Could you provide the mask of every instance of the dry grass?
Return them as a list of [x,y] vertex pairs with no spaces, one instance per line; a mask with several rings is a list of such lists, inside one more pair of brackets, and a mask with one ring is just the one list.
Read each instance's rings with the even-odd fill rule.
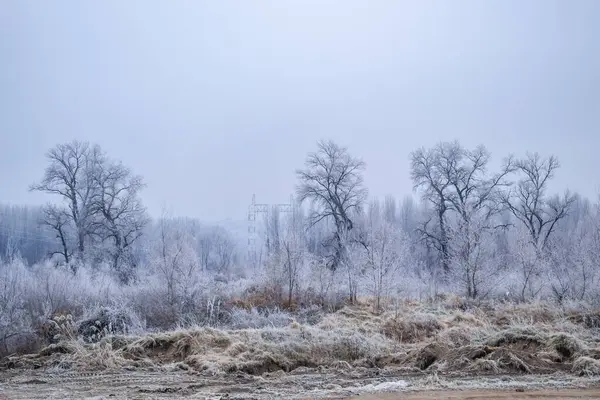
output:
[[134,340],[123,349],[123,357],[138,360],[142,359],[159,360],[165,362],[181,362],[196,370],[233,372],[238,371],[255,374],[279,370],[290,371],[299,367],[316,367],[321,365],[330,366],[341,362],[354,363],[359,360],[391,350],[390,343],[382,335],[368,336],[353,330],[339,329],[330,330],[295,325],[286,328],[256,329],[225,331],[205,328],[157,334]]
[[584,356],[583,356],[576,359],[574,363],[572,368],[572,372],[581,376],[600,376],[600,362],[599,360]]
[[446,326],[442,323],[437,316],[431,314],[415,313],[385,320],[382,327],[383,333],[387,336],[401,342],[414,343],[423,341],[434,336]]
[[156,365],[173,365],[179,368],[217,374],[224,374],[239,371],[252,374],[280,371],[288,372],[301,367],[314,368],[351,369],[361,367],[393,367],[415,372],[424,371],[467,374],[534,373],[562,371],[580,375],[598,375],[600,370],[600,351],[597,347],[598,333],[593,322],[593,313],[588,310],[566,312],[542,303],[527,305],[489,305],[469,308],[457,307],[455,298],[441,303],[405,303],[400,307],[375,314],[368,304],[347,307],[326,315],[313,325],[302,324],[291,318],[287,326],[246,329],[217,329],[202,327],[137,336],[109,336],[92,345],[72,338],[50,346],[32,356],[9,358],[5,366],[38,367],[42,364],[82,370],[95,370]]

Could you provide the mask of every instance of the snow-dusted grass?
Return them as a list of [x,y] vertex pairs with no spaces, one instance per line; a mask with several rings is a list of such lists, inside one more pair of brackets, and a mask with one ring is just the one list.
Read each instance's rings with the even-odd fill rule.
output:
[[45,330],[45,325],[58,316],[68,316],[78,322],[96,317],[100,310],[104,309],[126,315],[124,319],[132,323],[123,330],[131,332],[172,329],[180,325],[216,325],[226,322],[227,316],[222,312],[223,300],[221,293],[228,294],[228,290],[213,282],[206,282],[196,293],[178,297],[176,304],[167,304],[165,300],[166,286],[155,276],[142,276],[137,284],[129,286],[120,285],[106,271],[93,271],[83,268],[75,275],[64,269],[45,264],[28,267],[18,261],[8,265],[0,264],[0,356],[17,352],[27,351],[42,344],[39,337]]
[[575,360],[571,371],[581,376],[593,376],[595,377],[600,376],[600,360],[585,356],[581,356]]
[[548,302],[514,303],[469,301],[454,295],[437,296],[436,300],[417,301],[399,297],[383,299],[384,309],[377,309],[372,297],[359,297],[359,304],[344,306],[337,297],[335,308],[310,297],[309,290],[297,295],[303,302],[288,309],[274,287],[259,287],[250,279],[227,282],[199,279],[193,287],[182,286],[182,292],[169,290],[156,275],[140,276],[140,281],[130,286],[118,285],[107,273],[83,269],[75,276],[67,271],[48,266],[27,267],[16,263],[0,267],[0,282],[5,290],[0,296],[0,352],[5,354],[32,353],[29,357],[11,356],[8,363],[26,366],[32,363],[50,363],[58,368],[101,369],[129,366],[176,365],[180,368],[221,373],[240,371],[255,374],[276,370],[291,371],[300,367],[349,369],[394,366],[415,372],[428,371],[460,372],[477,374],[515,372],[528,373],[561,369],[584,375],[596,375],[600,353],[596,343],[600,342],[600,312],[582,303],[570,303],[559,306]]
[[321,368],[344,369],[383,367],[403,368],[406,373],[438,372],[468,374],[533,373],[571,370],[574,375],[597,375],[600,350],[595,346],[599,338],[597,329],[585,326],[593,316],[590,310],[560,309],[541,303],[531,305],[489,304],[464,310],[452,303],[424,303],[405,301],[382,312],[374,313],[369,303],[345,307],[335,313],[311,312],[291,312],[282,310],[234,309],[229,311],[229,322],[215,327],[197,325],[153,333],[108,333],[95,342],[87,343],[81,338],[72,337],[43,349],[35,356],[9,358],[15,366],[26,366],[32,363],[48,362],[61,368],[75,368],[82,370],[128,367],[167,366],[223,375],[235,371],[256,374],[281,370],[288,372],[300,368]]

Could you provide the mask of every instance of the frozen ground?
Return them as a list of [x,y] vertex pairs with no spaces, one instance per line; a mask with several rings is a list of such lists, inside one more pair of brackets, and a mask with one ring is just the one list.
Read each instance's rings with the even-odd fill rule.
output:
[[256,376],[241,373],[219,376],[215,376],[186,372],[146,371],[122,371],[95,373],[57,373],[16,370],[0,373],[0,399],[20,399],[170,399],[179,398],[202,399],[341,399],[354,398],[367,400],[418,399],[512,399],[553,398],[557,399],[582,398],[600,398],[600,379],[582,378],[564,374],[521,376],[490,376],[474,378],[460,377],[440,377],[436,375],[402,376],[401,371],[369,369],[347,372],[300,369],[292,373],[279,372]]

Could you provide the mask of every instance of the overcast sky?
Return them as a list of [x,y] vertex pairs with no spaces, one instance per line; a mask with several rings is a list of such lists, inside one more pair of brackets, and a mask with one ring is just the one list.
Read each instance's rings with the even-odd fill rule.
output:
[[48,200],[45,196],[27,192],[28,185],[40,179],[46,162],[43,155],[52,145],[77,139],[94,142],[144,176],[148,186],[143,193],[144,202],[155,216],[164,204],[176,214],[194,216],[205,220],[244,219],[253,192],[259,202],[284,203],[295,188],[295,169],[302,166],[306,153],[313,150],[318,139],[333,139],[367,162],[366,180],[372,196],[411,194],[408,154],[417,148],[456,138],[469,147],[484,143],[498,160],[511,152],[521,155],[528,151],[557,155],[562,163],[556,183],[594,197],[600,180],[600,1],[505,0],[441,1],[362,0],[180,1],[68,1],[0,0],[0,202],[36,204]]

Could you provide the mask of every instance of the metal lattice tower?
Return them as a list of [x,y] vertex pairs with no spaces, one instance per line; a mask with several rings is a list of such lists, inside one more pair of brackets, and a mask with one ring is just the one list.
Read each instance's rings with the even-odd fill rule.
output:
[[268,215],[271,209],[276,209],[281,213],[292,213],[294,208],[293,196],[290,196],[290,202],[272,205],[256,203],[256,196],[254,193],[252,197],[252,202],[249,206],[248,213],[248,263],[251,265],[256,265],[257,259],[257,248],[256,239],[257,241],[256,224],[257,216],[259,213]]

